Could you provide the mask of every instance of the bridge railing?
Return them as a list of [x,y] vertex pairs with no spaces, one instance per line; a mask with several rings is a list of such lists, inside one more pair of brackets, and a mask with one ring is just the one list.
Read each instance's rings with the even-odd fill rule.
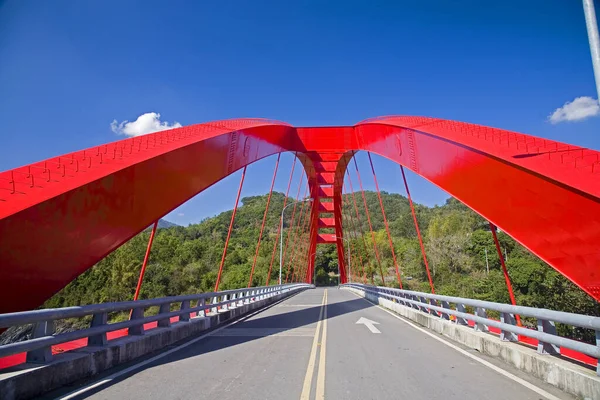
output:
[[[172,317],[179,317],[179,321],[188,321],[193,317],[203,317],[212,312],[224,311],[239,306],[268,298],[285,292],[309,288],[309,284],[289,284],[283,285],[238,289],[144,300],[107,303],[90,305],[9,313],[0,315],[0,329],[34,324],[32,338],[24,341],[0,345],[0,357],[27,352],[26,362],[49,362],[52,358],[51,346],[73,341],[79,339],[88,338],[88,346],[103,345],[107,344],[107,333],[122,329],[128,329],[128,335],[144,335],[144,324],[157,321],[157,327],[170,327]],[[92,315],[90,327],[65,333],[55,333],[55,321],[72,318],[80,318]],[[121,311],[129,311],[130,319],[122,322],[108,323],[108,314]],[[159,307],[157,315],[144,316],[145,310],[150,307]],[[171,311],[174,305],[178,309]]]
[[[437,316],[443,319],[450,320],[454,316],[454,322],[458,324],[468,326],[468,320],[475,322],[473,327],[477,331],[488,332],[491,326],[500,330],[500,338],[505,341],[518,341],[518,334],[538,341],[537,352],[543,354],[560,354],[562,348],[570,349],[587,355],[596,359],[600,359],[600,317],[591,316],[523,306],[515,306],[507,304],[420,292],[352,283],[341,286],[355,289]],[[555,323],[560,323],[595,331],[596,345],[589,344],[557,335]],[[515,315],[537,318],[537,330],[521,327],[516,324]],[[500,314],[500,321],[489,318],[486,312],[490,310],[494,310]],[[597,362],[597,372],[600,376],[600,363]],[[473,307],[474,313],[468,312],[467,307]]]

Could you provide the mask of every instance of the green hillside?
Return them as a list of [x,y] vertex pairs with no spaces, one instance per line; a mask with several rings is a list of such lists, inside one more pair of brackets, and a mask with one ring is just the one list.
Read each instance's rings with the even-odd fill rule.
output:
[[[450,199],[443,206],[429,207],[417,205],[417,212],[437,293],[508,303],[509,299],[492,236],[485,220],[454,199]],[[211,291],[214,286],[231,215],[230,211],[186,227],[176,226],[158,230],[154,243],[140,298],[148,298]],[[519,304],[600,316],[600,305],[563,277],[503,233],[499,233],[499,240],[508,257],[507,264]],[[132,299],[150,232],[144,231],[83,274],[48,301],[44,307],[57,307],[126,300]],[[244,197],[237,213],[220,288],[237,288],[247,285],[267,196]],[[405,288],[427,292],[429,287],[407,199],[403,196],[382,192],[383,199]],[[284,194],[274,192],[252,285],[264,285],[274,245]],[[365,192],[376,236],[376,242],[381,253],[386,284],[396,286],[395,272],[376,193]],[[316,260],[318,285],[337,284],[337,253],[333,245],[318,245]],[[361,226],[356,229],[364,234],[368,249],[363,248],[363,241],[357,233],[346,231],[366,262],[366,274],[380,284],[379,269],[373,257],[371,237],[365,216],[361,215]],[[271,282],[277,282],[278,252],[273,267]],[[346,199],[347,211],[355,213],[350,198]],[[356,193],[360,211],[362,202],[361,193]],[[486,249],[488,254],[489,274],[486,265]],[[290,207],[286,213],[289,225]]]

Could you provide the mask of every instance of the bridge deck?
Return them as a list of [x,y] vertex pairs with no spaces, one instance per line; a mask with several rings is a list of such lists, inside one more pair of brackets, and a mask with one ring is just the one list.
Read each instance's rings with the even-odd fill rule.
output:
[[[112,398],[179,399],[183,398],[228,400],[253,399],[314,399],[320,394],[329,399],[476,399],[497,400],[510,399],[571,398],[560,391],[489,358],[484,360],[500,366],[552,396],[545,396],[524,386],[418,330],[387,312],[345,290],[329,288],[305,291],[263,311],[184,347],[173,349],[171,353],[134,371],[121,370],[104,384],[77,394],[76,398],[108,399]],[[373,333],[369,326],[355,323],[362,317],[380,323],[373,328],[381,333]],[[65,394],[68,389],[48,395],[52,397]],[[326,301],[327,306],[322,310],[321,304]],[[104,380],[106,375],[93,382]]]

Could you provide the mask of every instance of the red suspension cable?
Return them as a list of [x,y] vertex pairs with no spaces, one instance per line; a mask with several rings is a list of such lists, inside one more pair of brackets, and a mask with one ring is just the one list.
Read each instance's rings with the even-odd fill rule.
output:
[[[298,249],[297,244],[299,238],[302,232],[304,221],[303,217],[307,202],[302,202],[302,203],[297,223],[295,229],[291,227],[294,232],[292,239],[290,257],[289,256],[288,272],[292,266],[295,259],[298,253]],[[303,199],[306,198],[308,191],[308,182],[306,188],[304,192]],[[294,272],[291,278],[293,280],[296,273],[296,268],[294,268]],[[286,282],[288,277],[286,276]]]
[[[278,228],[273,248],[272,255],[269,267],[269,269],[266,281],[266,286],[268,286],[270,281],[271,271],[272,273],[272,267],[277,248],[277,246],[279,239],[281,228],[281,217],[278,224]],[[284,198],[283,207],[285,208],[287,202],[288,196],[292,181],[295,166],[297,158],[294,157],[293,161],[290,175],[286,192]]]
[[402,282],[396,257],[393,243],[389,228],[379,187],[370,152],[367,152],[373,176],[378,198],[388,239],[392,255],[395,268],[396,274],[400,289],[404,288],[403,287]]
[[[499,257],[505,280],[509,294],[512,305],[516,305],[516,301],[513,290],[512,286],[503,255],[502,254],[496,231],[498,229],[495,225],[488,221],[493,237],[495,244],[496,249]],[[517,321],[518,326],[522,326],[521,322],[520,315],[516,314],[515,316]]]
[[158,224],[158,219],[154,224],[150,235],[145,255],[140,273],[136,289],[133,300],[135,301],[138,299],[139,295],[141,289],[146,268],[148,262],[151,249],[153,241],[157,228]]
[[214,291],[217,292],[219,287],[221,277],[226,256],[229,242],[234,223],[236,213],[245,177],[247,167],[245,166],[243,169],[240,183],[236,198],[236,200],[231,219],[225,243],[223,252],[216,283]]
[[[284,249],[282,255],[282,261],[283,259],[282,269],[285,265],[286,256],[291,232],[294,225],[295,215],[298,203],[302,185],[304,178],[304,174],[302,174],[298,185],[298,189],[294,205],[293,203],[293,208],[290,225],[288,229],[288,235],[287,233]],[[289,267],[286,276],[286,284],[288,279],[289,271]]]
[[[344,183],[343,185],[343,191],[346,192],[346,197],[342,196],[342,207],[350,207],[350,212],[346,214],[347,216],[346,220],[349,221],[349,225],[352,224],[352,227],[348,229],[352,229],[355,233],[357,232],[355,222],[354,224],[354,219],[352,215],[352,210],[351,205],[346,205],[349,201],[349,196]],[[354,247],[355,251],[358,255],[358,259],[359,259],[362,271],[363,284],[367,282],[366,278],[366,274],[364,264],[361,253],[357,247],[352,245],[352,243],[350,240],[351,250],[352,254],[352,248]],[[360,271],[356,266],[354,269]],[[354,260],[356,260],[356,256],[354,256]]]
[[281,153],[279,153],[276,162],[269,194],[267,200],[259,235],[255,253],[251,269],[250,276],[248,283],[248,287],[250,287],[252,283],[252,280],[257,259],[259,253],[260,247],[265,225],[266,220],[273,191],[274,185],[276,179]]
[[314,220],[316,217],[317,213],[312,211],[315,210],[316,202],[312,202],[308,224],[307,242],[306,257],[306,263],[307,269],[305,278],[307,282],[311,282],[316,285],[316,280],[314,280],[316,269],[313,260],[313,255],[316,256],[316,246],[314,252],[312,252],[313,247],[312,246],[311,238],[313,238],[315,227]]
[[[289,278],[293,281],[296,273],[296,268],[294,268],[292,274],[291,278],[289,276],[291,269],[294,265],[294,261],[296,257],[298,251],[297,242],[301,230],[301,226],[303,219],[304,210],[306,206],[306,202],[303,202],[298,217],[297,226],[290,226],[290,230],[293,232],[291,242],[291,248],[289,256],[289,260],[285,263],[288,265],[286,276],[286,284]],[[305,189],[305,197],[307,191]]]
[[299,263],[302,267],[298,270],[298,274],[296,278],[299,281],[305,273],[305,267],[308,262],[305,257],[308,246],[309,248],[308,238],[306,235],[306,233],[310,219],[311,209],[312,204],[309,202],[307,205],[307,211],[305,215],[304,220],[302,224],[299,236],[301,241],[300,242],[300,246],[299,255],[300,259]]
[[[349,183],[355,210],[358,225],[362,226],[356,200],[355,197],[354,191],[350,175],[348,170],[347,173],[348,181]],[[364,239],[364,234],[360,233],[363,241],[363,246],[366,253],[368,246],[367,248],[365,237]],[[371,277],[371,284],[374,285],[374,280],[372,274]]]
[[[353,272],[354,263],[352,261],[352,249],[351,240],[352,238],[350,232],[350,224],[347,213],[345,211],[346,205],[344,194],[345,190],[345,186],[343,183],[342,187],[341,202],[341,213],[343,237],[348,239],[346,242],[349,248],[349,268],[350,278],[351,282],[356,282],[355,275]],[[349,233],[344,232],[344,227],[345,229],[348,224],[346,231]]]
[[402,176],[410,206],[413,219],[421,250],[431,290],[432,294],[435,294],[434,284],[433,283],[429,267],[423,242],[418,223],[414,206],[409,189],[405,175],[404,170],[402,165],[400,165]]
[[[362,255],[362,253],[358,245],[356,245],[356,251],[358,254],[362,269],[362,275],[363,283],[366,284],[367,282],[367,275],[364,261]],[[350,210],[350,219],[355,233],[358,232],[357,227],[357,223],[354,218],[352,214],[352,210]],[[360,232],[360,235],[363,239],[363,245],[364,243],[364,238],[363,233]]]
[[[292,240],[292,251],[290,255],[290,266],[298,265],[302,265],[298,263],[301,259],[301,257],[303,246],[303,240],[304,219],[305,221],[304,212],[306,207],[306,203],[303,203],[301,209],[295,234]],[[291,282],[296,282],[297,276],[299,272],[299,268],[294,267],[292,273]],[[305,196],[306,198],[306,191]]]
[[375,235],[373,230],[369,212],[366,200],[365,193],[363,188],[359,170],[357,164],[355,157],[353,157],[355,167],[360,188],[364,205],[373,243],[374,251],[376,258],[379,267],[382,280],[382,285],[385,286],[385,279],[381,263],[379,252],[376,244]]
[[[290,255],[288,263],[288,273],[294,265],[294,262],[298,253],[298,239],[300,239],[299,235],[301,234],[302,228],[303,219],[302,219],[306,205],[304,202],[300,208],[300,213],[298,216],[298,223],[295,228],[295,232],[292,237],[292,241]],[[292,272],[291,281],[292,282],[294,281],[296,273],[296,268],[294,268]],[[286,282],[288,278],[286,274]]]

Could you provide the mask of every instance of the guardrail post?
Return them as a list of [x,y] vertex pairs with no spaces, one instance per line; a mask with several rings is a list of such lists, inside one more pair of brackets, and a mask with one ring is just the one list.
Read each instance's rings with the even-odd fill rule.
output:
[[[537,318],[537,325],[538,331],[554,335],[557,335],[555,324],[555,322]],[[560,354],[560,347],[546,342],[538,341],[537,352],[540,354]]]
[[[512,332],[501,330],[501,331],[500,337],[502,341],[518,342],[518,335]],[[514,314],[503,312],[501,314],[501,322],[512,325],[516,325],[516,321],[514,315]]]
[[[459,325],[468,326],[468,322],[466,318],[457,316],[456,319],[456,323]],[[461,303],[457,303],[456,306],[457,311],[461,313],[467,313],[465,306]]]
[[[107,337],[106,332],[94,335],[88,337],[88,346],[105,346],[107,343]],[[107,312],[93,314],[92,321],[90,327],[92,328],[105,325],[107,324]]]
[[[230,295],[223,295],[225,296],[221,296],[221,302],[226,302],[228,300],[229,296]],[[228,304],[226,303],[221,306],[221,310],[225,310],[224,311],[228,310]]]
[[[167,318],[163,318],[158,320],[158,324],[157,322],[158,327],[169,327],[171,326],[170,319],[168,316]],[[166,314],[170,312],[170,303],[165,303],[160,305],[159,311],[159,315],[164,314]]]
[[[438,306],[437,301],[434,299],[429,299],[428,303],[432,306]],[[434,309],[429,308],[429,313],[433,315],[438,316],[438,315],[437,311],[433,310]]]
[[419,300],[420,305],[419,309],[424,312],[429,313],[429,309],[423,304],[427,304],[428,303],[426,298],[425,297],[421,297],[417,300]]
[[[598,348],[599,351],[600,349],[600,331],[596,331],[596,345]],[[598,360],[598,361],[596,364],[596,375],[600,375],[600,360]]]
[[418,304],[419,300],[419,298],[415,295],[411,295],[413,294],[409,295],[409,298],[414,301],[418,303],[417,304],[413,303],[410,303],[410,306],[415,309],[420,310],[420,308]]
[[[143,335],[144,333],[144,328],[142,323],[138,324],[128,328],[128,334],[131,335]],[[130,320],[138,320],[144,318],[144,310],[142,307],[138,307],[133,309],[131,315]]]
[[[206,298],[202,297],[204,298],[199,299],[197,306],[198,307],[205,307],[206,305]],[[207,313],[207,310],[205,309],[201,309],[203,310],[199,310],[197,314],[197,317],[205,317]]]
[[[475,331],[485,332],[489,332],[489,328],[484,323],[476,322],[475,325]],[[476,307],[475,314],[478,317],[487,319],[487,314],[485,308],[481,307]]]
[[[180,307],[180,311],[185,311],[190,309],[190,301],[188,300],[184,300],[183,302],[182,300]],[[190,320],[190,313],[188,312],[185,313],[180,315],[179,317],[179,321],[182,322],[186,322]]]
[[[451,309],[450,307],[450,303],[447,301],[442,301],[441,303],[443,308],[446,309]],[[440,318],[444,319],[445,320],[449,320],[450,318],[449,314],[445,313],[441,312],[443,313],[440,313]]]
[[[26,362],[35,363],[45,363],[51,361],[52,357],[52,353],[51,346],[45,346],[45,347],[27,352],[26,357]],[[32,339],[48,336],[52,336],[54,332],[54,321],[43,321],[34,324]]]
[[211,301],[211,305],[213,305],[213,306],[210,310],[212,311],[210,312],[217,313],[217,307],[214,307],[215,304],[217,304],[217,296],[213,297]]
[[395,301],[400,304],[404,305],[403,295],[402,292],[398,291],[396,291],[395,295],[394,293],[395,299]]

